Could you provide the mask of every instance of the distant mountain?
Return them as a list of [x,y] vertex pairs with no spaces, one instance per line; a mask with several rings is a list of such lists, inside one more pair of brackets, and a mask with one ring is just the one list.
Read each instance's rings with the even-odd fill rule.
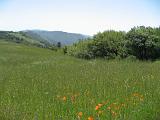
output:
[[80,40],[90,37],[91,36],[88,36],[80,34],[70,33],[59,31],[50,31],[34,30],[27,30],[23,31],[16,32],[10,31],[0,31],[0,40],[13,42],[21,44],[30,45],[39,47],[52,49],[56,48],[58,42],[62,42],[61,43],[62,46],[66,45],[70,45],[74,43],[79,41]]
[[28,36],[33,39],[35,39],[39,41],[46,41],[50,43],[51,44],[58,44],[56,43],[61,42],[62,45],[69,45],[79,41],[79,40],[84,39],[90,37],[90,36],[79,34],[73,33],[69,33],[61,31],[52,31],[36,30],[27,30],[23,31],[20,32],[22,32]]
[[53,46],[48,42],[44,40],[40,39],[42,38],[36,39],[34,39],[31,37],[22,32],[5,31],[0,31],[0,40],[13,42],[23,44],[35,46],[45,48],[49,48]]

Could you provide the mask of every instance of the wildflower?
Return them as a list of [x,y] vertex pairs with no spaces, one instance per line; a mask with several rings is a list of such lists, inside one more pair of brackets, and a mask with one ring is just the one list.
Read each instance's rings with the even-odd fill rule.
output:
[[67,97],[65,96],[61,99],[64,101],[68,100],[67,99]]
[[108,108],[107,106],[107,110],[111,110],[111,109],[110,105]]
[[133,93],[133,96],[139,98],[141,100],[139,101],[144,101],[144,96],[138,93]]
[[112,116],[114,117],[118,114],[116,112],[112,111],[111,112]]
[[134,98],[135,97],[139,96],[139,94],[137,93],[133,93]]
[[98,115],[101,115],[103,112],[104,111],[98,111]]
[[74,102],[75,100],[75,96],[71,96],[71,101]]
[[127,106],[123,103],[120,105],[123,107]]
[[104,105],[102,104],[98,104],[99,107],[102,107]]
[[98,110],[99,108],[99,106],[97,106],[96,105],[95,110]]
[[144,98],[140,98],[140,101],[144,101]]
[[78,114],[78,118],[81,118],[83,114],[84,113],[80,112]]
[[104,105],[99,103],[95,108],[95,110],[101,109],[100,108]]
[[93,120],[95,119],[91,116],[87,118],[89,119],[87,120]]
[[143,101],[144,100],[144,96],[142,94],[140,97],[140,101]]
[[111,105],[106,108],[109,110],[111,110],[112,107],[115,106],[116,103],[112,103]]

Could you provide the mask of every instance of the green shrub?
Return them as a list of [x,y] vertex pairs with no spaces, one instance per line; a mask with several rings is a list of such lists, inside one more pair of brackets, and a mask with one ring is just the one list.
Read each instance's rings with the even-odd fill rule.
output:
[[92,51],[91,52],[88,46],[88,45],[92,43],[92,40],[88,38],[89,39],[83,40],[71,46],[68,46],[67,53],[68,54],[72,56],[78,57],[79,58],[90,59],[94,58]]
[[141,60],[153,60],[159,58],[160,58],[160,28],[154,28],[141,26],[139,27],[135,27],[131,29],[128,33],[123,32],[111,31],[106,31],[102,33],[99,33],[93,36],[93,38],[91,38],[81,41],[80,42],[68,47],[67,52],[70,55],[80,58],[88,59],[97,58],[101,58],[112,59],[119,58],[117,59],[125,58],[129,56],[133,56]]
[[130,30],[127,34],[127,36],[126,36],[129,41],[128,42],[129,53],[132,55],[136,56],[139,59],[143,59],[141,60],[145,59],[147,60],[150,59],[155,59],[160,57],[160,36],[158,36],[157,31],[159,30],[149,27],[139,26],[141,27],[135,27]]
[[80,58],[90,59],[93,58],[98,58],[96,57],[111,59],[116,58],[114,57],[119,56],[123,58],[127,56],[127,51],[125,45],[125,33],[123,32],[110,31],[106,31],[102,33],[99,33],[96,35],[91,39],[84,40],[79,42],[80,43],[74,44],[75,45],[69,47],[69,54]]
[[125,57],[126,53],[125,50],[126,52],[125,45],[125,33],[123,32],[110,31],[106,31],[102,33],[98,33],[98,34],[94,36],[93,40],[94,42],[90,45],[90,49],[93,51],[94,55],[94,56],[99,57],[115,58],[117,56]]

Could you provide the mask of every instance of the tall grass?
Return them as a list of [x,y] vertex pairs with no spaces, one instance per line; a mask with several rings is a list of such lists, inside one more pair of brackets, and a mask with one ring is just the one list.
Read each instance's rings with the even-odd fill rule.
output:
[[160,119],[160,76],[159,72],[160,68],[160,61],[152,62],[147,62],[123,60],[120,61],[116,60],[84,60],[78,59],[64,55],[58,52],[56,53],[52,51],[10,43],[0,42],[0,119],[3,120],[72,120],[85,120],[94,118],[94,120],[146,120]]

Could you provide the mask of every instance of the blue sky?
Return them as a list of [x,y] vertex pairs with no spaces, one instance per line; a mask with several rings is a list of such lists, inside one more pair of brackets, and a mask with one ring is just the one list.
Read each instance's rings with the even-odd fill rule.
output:
[[141,25],[157,27],[160,26],[160,0],[0,0],[0,30],[11,30],[15,31],[29,29],[41,29],[55,31],[64,31],[68,32],[81,33],[85,34],[92,35],[100,31],[109,30],[111,29],[128,31],[132,27]]

